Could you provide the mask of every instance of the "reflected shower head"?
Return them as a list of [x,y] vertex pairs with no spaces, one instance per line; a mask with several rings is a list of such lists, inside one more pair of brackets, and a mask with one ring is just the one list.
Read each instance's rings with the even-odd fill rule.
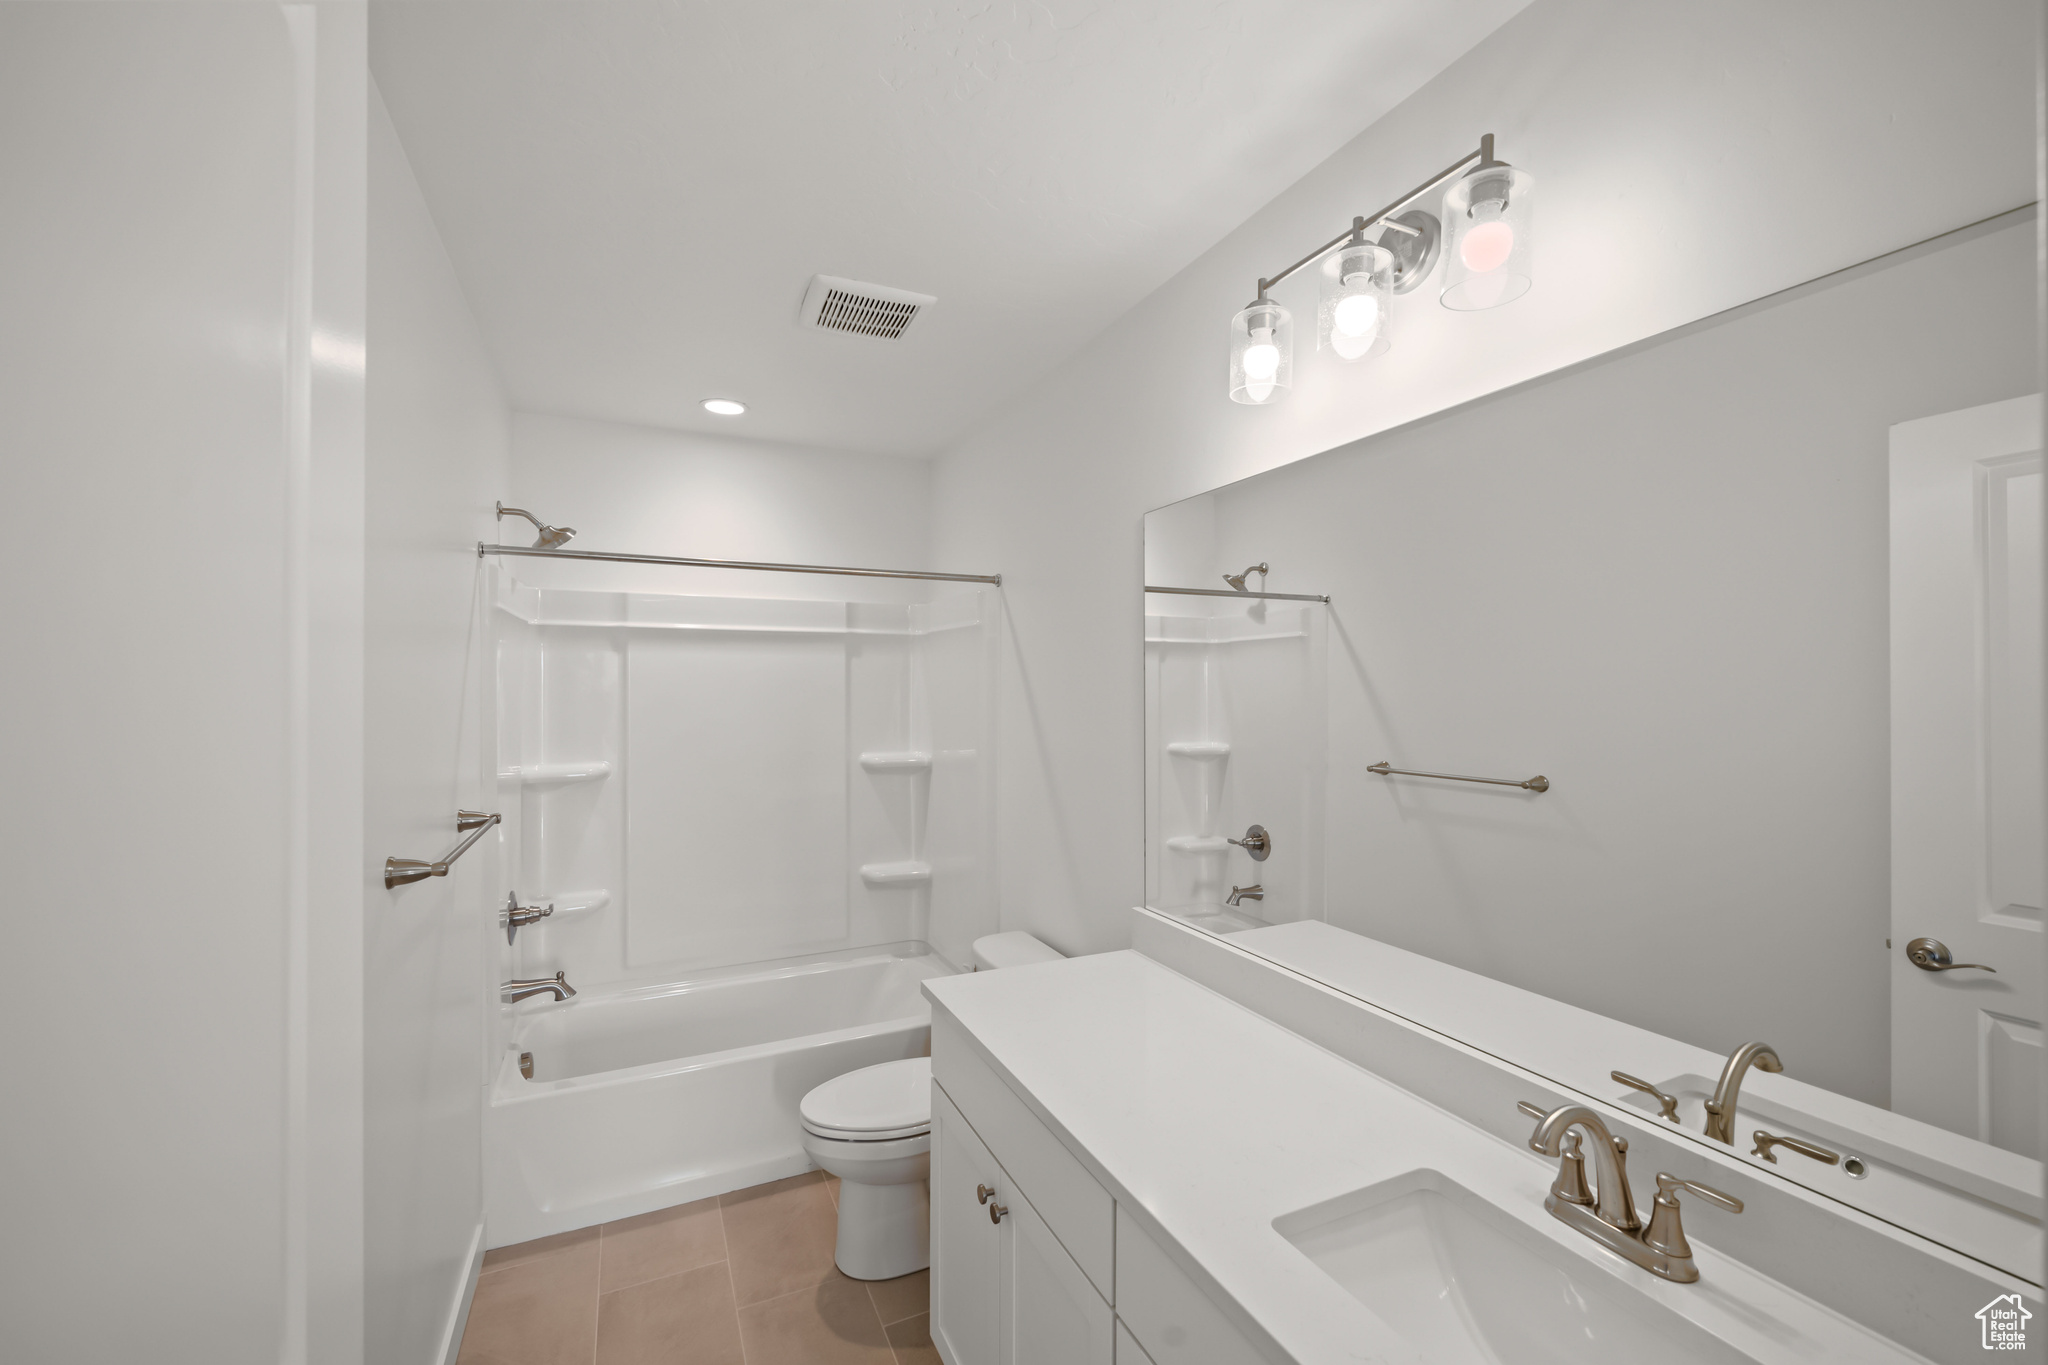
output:
[[1237,575],[1223,574],[1224,581],[1236,592],[1248,592],[1246,584],[1248,577],[1255,572],[1261,576],[1262,584],[1269,568],[1268,564],[1263,562],[1249,567]]
[[497,517],[501,520],[506,515],[513,515],[528,519],[536,528],[539,535],[531,549],[556,549],[575,537],[576,531],[572,528],[550,526],[529,512],[497,503],[496,508]]

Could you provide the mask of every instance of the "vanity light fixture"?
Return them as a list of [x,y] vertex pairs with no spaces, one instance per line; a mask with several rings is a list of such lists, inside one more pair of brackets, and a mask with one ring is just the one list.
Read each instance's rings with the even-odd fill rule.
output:
[[735,417],[743,414],[747,411],[746,404],[736,400],[725,398],[709,398],[702,401],[701,406],[710,414],[727,417]]
[[[1533,176],[1493,157],[1494,135],[1486,134],[1477,149],[1370,217],[1355,217],[1349,229],[1274,276],[1259,279],[1256,297],[1231,320],[1229,396],[1235,402],[1257,405],[1274,403],[1292,387],[1292,321],[1290,311],[1269,297],[1270,290],[1305,267],[1336,253],[1334,264],[1325,268],[1317,315],[1317,343],[1348,363],[1380,354],[1390,348],[1390,296],[1417,288],[1437,262],[1440,245],[1448,258],[1440,300],[1446,308],[1468,311],[1490,308],[1519,298],[1531,285]],[[1410,205],[1446,184],[1441,217]],[[1366,232],[1378,227],[1378,241],[1367,241]]]

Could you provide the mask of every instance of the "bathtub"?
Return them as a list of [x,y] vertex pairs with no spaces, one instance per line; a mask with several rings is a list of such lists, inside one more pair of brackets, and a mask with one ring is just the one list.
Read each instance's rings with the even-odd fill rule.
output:
[[[488,1246],[497,1247],[659,1209],[808,1170],[797,1106],[809,1089],[845,1071],[929,1052],[929,1012],[918,985],[955,970],[920,942],[781,962],[670,983],[583,992],[569,1001],[522,1008],[495,1074],[485,1118],[485,1193]],[[531,1054],[532,1080],[521,1075],[520,1054]]]

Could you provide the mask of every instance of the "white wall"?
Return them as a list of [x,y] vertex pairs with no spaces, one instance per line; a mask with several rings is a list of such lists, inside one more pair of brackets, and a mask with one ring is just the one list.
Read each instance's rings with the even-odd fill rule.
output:
[[[929,569],[931,463],[921,459],[833,452],[749,439],[738,433],[724,437],[521,412],[514,415],[511,485],[503,500],[579,533],[568,548],[690,557],[910,569]],[[924,594],[892,591],[884,580],[510,560],[520,581],[543,586],[842,600],[921,600]],[[523,545],[533,542],[530,524],[512,517],[489,539]]]
[[[2004,2],[1781,6],[1751,0],[1708,7],[1541,0],[1270,205],[1014,404],[941,456],[934,491],[935,558],[984,564],[1004,574],[1010,636],[1003,688],[1002,866],[1005,926],[1032,929],[1069,952],[1117,947],[1125,940],[1121,909],[1142,896],[1141,515],[1150,507],[1361,437],[2033,199],[2033,10]],[[1456,156],[1486,130],[1499,134],[1499,153],[1539,177],[1538,282],[1530,295],[1497,313],[1449,314],[1425,290],[1395,301],[1393,352],[1345,375],[1298,345],[1294,395],[1272,408],[1234,406],[1224,397],[1225,325],[1257,279]],[[1313,283],[1297,278],[1277,293],[1300,317],[1312,311]],[[1287,562],[1276,554],[1275,590],[1288,587]]]
[[[1889,560],[1891,425],[2032,391],[2035,330],[2032,215],[1803,290],[1678,335],[1204,495],[1212,516],[1210,578],[1270,552],[1331,596],[1328,918],[1332,923],[1724,1054],[1753,1036],[1769,1039],[1799,1078],[1884,1106],[1890,1093],[1891,874]],[[1549,779],[1548,794],[1381,778],[1363,769],[1390,757],[1397,767]]]
[[481,627],[481,567],[472,546],[493,532],[492,504],[507,482],[509,413],[461,290],[381,98],[372,97],[370,125],[365,730],[366,776],[363,813],[368,855],[360,907],[364,957],[366,1155],[365,1225],[367,1358],[374,1361],[436,1362],[455,1324],[482,1241],[481,1135],[485,1022],[495,1003],[491,970],[499,836],[493,830],[447,876],[386,891],[380,875],[385,855],[437,859],[454,844],[457,808],[490,808],[479,740],[487,725],[489,654]]
[[0,804],[12,899],[0,1020],[8,1045],[0,1299],[6,1358],[23,1362],[361,1360],[359,957],[353,945],[360,847],[360,613],[363,12],[350,5],[0,6],[0,317],[0,489],[16,519],[0,550],[10,583],[9,648],[0,655],[0,746],[13,777]]

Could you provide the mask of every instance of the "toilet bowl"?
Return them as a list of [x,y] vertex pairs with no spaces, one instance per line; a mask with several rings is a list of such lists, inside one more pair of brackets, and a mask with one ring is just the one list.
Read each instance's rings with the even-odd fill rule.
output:
[[918,1057],[874,1066],[841,1075],[809,1092],[800,1104],[804,1149],[819,1167],[840,1178],[835,1262],[847,1276],[862,1280],[892,1279],[929,1265],[930,1058]]
[[[804,1149],[816,1165],[840,1179],[835,1259],[840,1270],[855,1280],[881,1280],[909,1274],[929,1266],[930,1058],[919,1056],[845,1073],[809,1091],[800,1104]],[[1062,955],[1026,933],[1013,932],[984,937],[973,944],[973,968],[987,970],[1060,959]]]

